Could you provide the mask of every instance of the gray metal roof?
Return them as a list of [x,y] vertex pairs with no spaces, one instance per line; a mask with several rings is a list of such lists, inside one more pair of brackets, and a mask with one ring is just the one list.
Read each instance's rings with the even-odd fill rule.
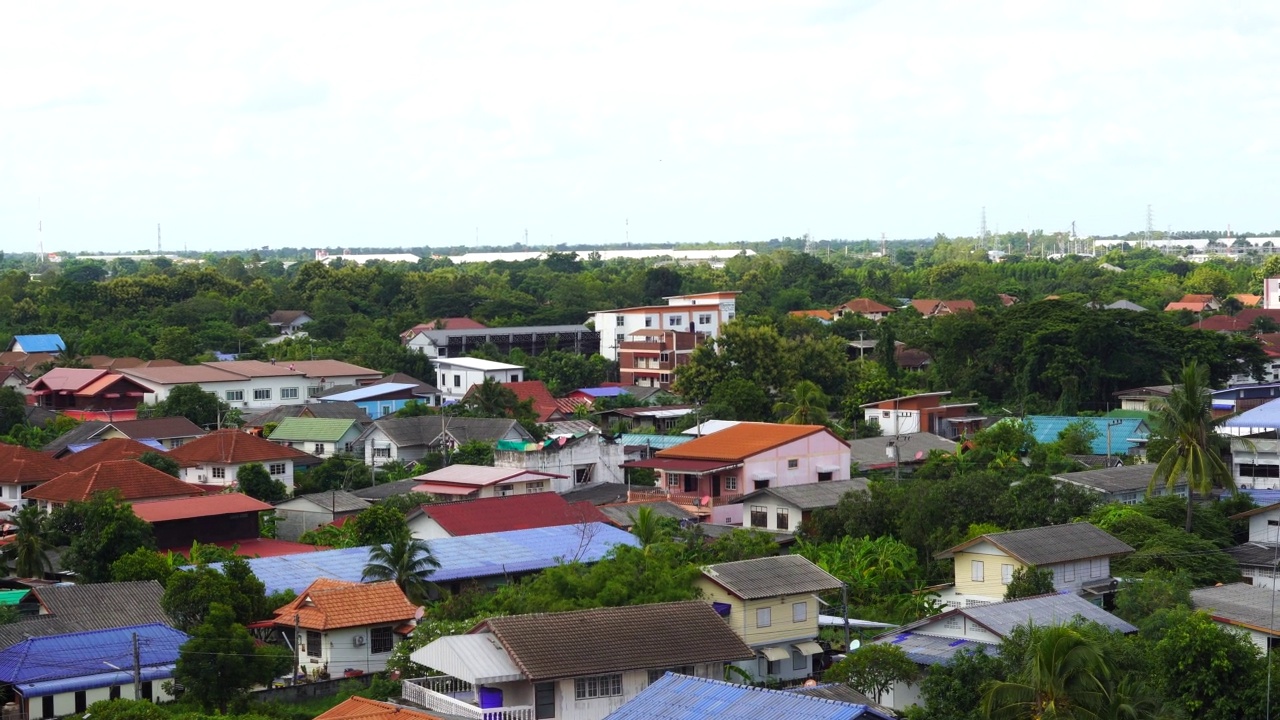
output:
[[436,345],[442,341],[446,342],[449,337],[480,338],[528,334],[554,334],[561,333],[565,334],[592,333],[596,332],[580,325],[517,326],[513,327],[481,328],[424,330],[417,334],[432,340]]
[[[901,434],[901,455],[903,462],[914,462],[917,456],[922,460],[927,457],[932,449],[947,452],[955,452],[956,443],[931,433],[920,432]],[[852,462],[858,467],[892,464],[892,460],[885,451],[893,437],[884,435],[867,438],[862,438],[849,441]]]
[[352,495],[374,502],[396,496],[410,493],[421,482],[413,478],[404,480],[384,483],[361,489],[352,491]]
[[440,637],[410,654],[412,661],[475,685],[516,681],[526,679],[524,674],[491,632]]
[[[1056,480],[1077,485],[1100,492],[1112,494],[1147,490],[1155,470],[1155,466],[1151,464],[1140,464],[1059,474],[1052,477]],[[1185,482],[1179,485],[1185,488]]]
[[1280,635],[1280,624],[1275,613],[1276,591],[1243,583],[1234,583],[1191,590],[1192,605],[1197,609],[1205,611],[1216,620],[1233,624],[1251,627],[1263,632]]
[[1252,542],[1225,549],[1226,553],[1234,558],[1239,565],[1256,567],[1273,568],[1280,566],[1280,545],[1265,543]]
[[606,516],[611,522],[622,527],[630,527],[634,522],[634,518],[643,507],[648,507],[656,517],[665,517],[680,520],[692,519],[697,516],[669,501],[651,501],[647,502],[627,503],[598,506],[598,510]]
[[29,637],[39,637],[77,632],[125,627],[155,623],[172,624],[172,620],[164,613],[160,603],[164,588],[156,581],[135,581],[77,585],[58,585],[33,588],[33,592],[50,614],[23,618],[14,623],[0,626],[0,648],[6,648]]
[[1002,637],[1006,637],[1017,626],[1032,623],[1038,626],[1068,624],[1078,617],[1124,633],[1137,632],[1136,627],[1073,593],[1040,596],[999,603],[963,608],[960,612]]
[[704,575],[740,598],[749,599],[835,590],[842,587],[842,583],[807,559],[797,555],[778,556],[710,565],[703,568]]
[[244,420],[247,427],[261,427],[269,423],[277,423],[286,418],[307,416],[328,419],[347,419],[354,420],[364,425],[373,421],[365,410],[352,402],[334,401],[320,403],[283,405],[249,416]]
[[920,665],[937,665],[949,663],[958,652],[969,650],[994,655],[998,654],[998,646],[973,640],[923,635],[912,632],[902,632],[897,634],[884,636],[876,639],[874,643],[893,645],[901,649],[914,662]]
[[364,441],[375,429],[380,430],[398,447],[429,446],[439,444],[442,437],[446,435],[451,436],[459,445],[474,440],[492,443],[502,439],[522,439],[532,441],[532,436],[514,420],[506,419],[454,417],[437,415],[405,418],[383,418],[373,422],[360,437],[358,441]]
[[308,494],[300,496],[294,499],[305,500],[323,509],[339,513],[359,512],[371,506],[370,501],[366,499],[349,492],[338,490],[332,490],[319,493]]
[[868,489],[868,482],[866,478],[853,478],[855,479],[810,483],[796,485],[764,488],[739,497],[732,504],[742,503],[754,498],[766,495],[773,496],[802,510],[810,510],[833,507],[849,492]]
[[626,502],[628,494],[628,486],[620,483],[604,482],[594,482],[575,487],[562,493],[561,496],[568,502],[572,503],[582,501],[588,501],[598,506],[611,503]]
[[939,553],[935,557],[946,558],[984,541],[992,543],[1010,556],[1024,563],[1037,566],[1098,557],[1108,557],[1133,552],[1133,548],[1106,532],[1086,522],[1056,525],[983,535]]

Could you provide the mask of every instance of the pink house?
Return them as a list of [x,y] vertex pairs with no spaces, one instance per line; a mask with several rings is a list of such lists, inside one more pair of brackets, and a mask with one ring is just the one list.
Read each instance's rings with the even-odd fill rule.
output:
[[823,426],[762,423],[741,423],[675,447],[659,451],[653,458],[626,463],[624,467],[649,468],[658,473],[657,490],[676,502],[704,507],[719,507],[742,495],[759,489],[849,479],[851,458],[849,444]]

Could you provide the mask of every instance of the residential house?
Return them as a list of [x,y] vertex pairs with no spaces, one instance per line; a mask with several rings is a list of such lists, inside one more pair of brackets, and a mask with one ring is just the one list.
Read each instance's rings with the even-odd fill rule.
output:
[[459,502],[452,502],[424,505],[410,514],[408,525],[414,537],[427,540],[536,528],[610,521],[590,502],[569,503],[556,493],[539,492],[532,495],[515,495],[491,497]]
[[186,551],[195,543],[210,544],[257,539],[261,534],[260,513],[272,510],[272,505],[240,493],[223,493],[219,494],[134,502],[131,507],[135,515],[151,525],[157,549]]
[[1280,643],[1280,624],[1275,613],[1276,591],[1265,587],[1258,587],[1245,583],[1231,583],[1191,590],[1192,607],[1208,614],[1213,620],[1225,629],[1244,632],[1258,649],[1261,654],[1267,654]]
[[730,504],[712,508],[711,523],[739,524],[746,528],[793,533],[809,518],[815,510],[835,507],[844,496],[851,492],[867,490],[867,481],[864,477],[846,480],[762,488],[736,498]]
[[817,641],[819,633],[818,616],[821,608],[818,595],[841,590],[843,583],[800,555],[782,555],[706,566],[694,583],[704,598],[727,624],[752,650],[752,657],[734,663],[756,681],[775,680],[785,681],[809,677],[822,670],[813,661],[824,651]]
[[799,692],[729,683],[722,680],[694,677],[673,672],[664,675],[608,716],[605,720],[706,720],[710,718],[790,718],[812,720],[894,720],[894,715],[878,709],[868,702],[853,703],[812,696]]
[[1230,461],[1234,480],[1237,487],[1243,489],[1280,489],[1280,443],[1273,429],[1268,429],[1263,433],[1258,433],[1248,437],[1232,436],[1229,441],[1231,450]]
[[265,362],[253,360],[237,360],[176,367],[129,368],[119,371],[149,389],[145,401],[151,403],[162,401],[179,385],[195,384],[237,409],[268,409],[281,404],[301,404],[312,402],[326,390],[335,386],[368,384],[382,378],[381,372],[335,360],[292,361],[288,363]]
[[658,452],[652,459],[627,462],[624,466],[654,469],[659,473],[658,489],[674,499],[722,505],[747,492],[764,488],[844,480],[850,477],[849,444],[823,426],[762,423],[741,423],[734,426]]
[[297,598],[275,611],[275,627],[290,636],[296,628],[298,634],[290,645],[298,647],[299,670],[310,675],[325,671],[333,675],[353,672],[370,673],[384,671],[393,649],[413,631],[420,609],[413,604],[394,581],[363,583],[320,578],[311,583]]
[[269,315],[266,322],[281,335],[292,335],[300,331],[304,325],[314,320],[306,311],[296,310],[276,310]]
[[367,427],[373,420],[365,409],[353,402],[345,401],[337,401],[330,398],[306,405],[282,405],[244,417],[243,430],[260,436],[267,425],[278,425],[284,418],[293,417],[354,420],[363,427]]
[[357,438],[362,434],[363,427],[353,420],[345,419],[299,418],[284,418],[269,436],[271,442],[306,452],[319,458],[327,458],[340,453],[353,453]]
[[228,487],[236,485],[236,475],[242,466],[255,463],[264,465],[272,479],[280,481],[292,493],[295,466],[314,464],[318,462],[314,457],[300,450],[286,447],[235,429],[219,429],[173,450],[169,453],[172,458],[187,466],[181,469],[180,479],[190,483]]
[[414,492],[414,488],[420,483],[416,479],[408,479],[377,484],[370,487],[353,490],[352,494],[375,504],[390,498]]
[[562,720],[601,720],[672,669],[695,676],[722,679],[725,663],[750,658],[753,654],[705,602],[689,601],[490,618],[463,635],[442,636],[410,654],[412,660],[444,675],[403,681],[402,697],[431,711],[462,718],[556,718]]
[[937,391],[893,398],[862,405],[865,421],[877,423],[883,436],[887,436],[926,432],[950,439],[966,436],[980,430],[986,418],[974,415],[977,403],[943,403],[943,399],[950,395],[950,391]]
[[850,315],[857,315],[877,322],[886,318],[896,310],[890,307],[867,298],[856,298],[839,305],[831,311],[831,315],[837,319]]
[[830,324],[834,319],[832,312],[827,309],[813,309],[809,310],[797,310],[789,311],[788,316],[801,319],[813,319],[823,324]]
[[402,344],[408,344],[418,333],[429,330],[444,329],[460,330],[465,329],[485,329],[487,326],[477,321],[464,317],[444,318],[425,323],[420,323],[401,333],[400,338]]
[[149,499],[172,499],[205,494],[203,490],[136,460],[117,460],[99,463],[83,470],[66,473],[24,492],[25,499],[37,502],[46,513],[73,501],[86,501],[97,492],[117,491],[122,499],[131,503]]
[[[454,593],[474,584],[492,587],[571,561],[587,564],[599,561],[620,545],[639,547],[639,541],[631,534],[604,523],[588,523],[584,525],[567,525],[445,538],[429,541],[430,550],[441,565],[431,575],[432,582]],[[269,594],[288,589],[300,594],[315,579],[324,577],[360,583],[369,557],[369,547],[357,547],[269,557],[251,558],[246,560]]]
[[499,383],[520,382],[525,375],[525,368],[522,366],[470,357],[452,357],[447,359],[440,359],[435,362],[442,400],[445,404],[461,401],[473,386],[482,384],[489,379]]
[[624,385],[669,390],[678,369],[690,362],[694,349],[707,337],[700,333],[669,329],[643,328],[630,332],[617,347],[620,378]]
[[121,437],[117,437],[85,445],[73,445],[67,448],[65,452],[56,456],[68,471],[85,469],[101,462],[119,460],[136,460],[149,453],[159,455],[165,454],[163,449],[156,441],[143,442]]
[[55,356],[59,355],[67,349],[65,343],[59,334],[35,334],[33,335],[16,335],[6,348],[8,352],[30,354],[43,353]]
[[1110,566],[1110,559],[1133,552],[1133,548],[1106,532],[1086,522],[1071,523],[982,535],[934,555],[937,559],[954,559],[954,583],[940,593],[941,599],[954,608],[1001,602],[1015,570],[1031,567],[1052,571],[1055,591],[1084,595],[1099,603],[1116,589]]
[[697,334],[703,339],[718,337],[724,325],[735,318],[738,291],[713,292],[666,297],[667,305],[643,306],[593,312],[594,329],[599,333],[599,354],[612,361],[620,361],[620,348],[628,337],[638,330],[672,330]]
[[551,325],[492,328],[463,328],[451,327],[418,331],[405,343],[409,349],[425,354],[433,359],[462,357],[484,346],[491,345],[504,355],[518,349],[526,355],[537,355],[549,350],[557,350],[589,355],[593,353],[599,341],[599,333],[583,325]]
[[277,520],[277,538],[288,541],[297,541],[305,533],[336,521],[340,521],[357,514],[370,507],[373,503],[349,492],[338,490],[325,491],[325,492],[302,495],[276,504],[275,509]]
[[976,310],[976,304],[971,300],[948,300],[926,299],[910,300],[909,305],[926,318],[949,315],[959,312],[971,312]]
[[415,379],[402,373],[397,373],[366,386],[347,389],[335,388],[318,398],[322,403],[341,402],[351,402],[364,410],[371,419],[389,416],[403,409],[411,402],[431,407],[438,407],[442,401],[441,391],[433,386]]
[[441,717],[410,709],[398,704],[373,700],[353,695],[332,708],[317,716],[314,720],[446,720]]
[[57,355],[48,353],[31,353],[7,351],[0,353],[0,365],[16,367],[29,375],[36,373],[41,366],[47,366],[57,360]]
[[[596,482],[578,486],[559,494],[567,501],[571,503],[585,501],[600,507],[605,505],[628,502],[629,486],[615,483]],[[620,523],[614,522],[614,524],[623,527]]]
[[148,624],[122,628],[29,638],[0,652],[0,682],[9,687],[23,719],[52,718],[85,713],[87,707],[95,702],[137,694],[143,699],[160,702],[173,699],[166,688],[172,678],[181,645],[190,639],[185,633],[163,624]]
[[1169,303],[1165,308],[1166,312],[1185,310],[1194,313],[1214,312],[1220,309],[1221,305],[1212,294],[1185,294],[1181,300]]
[[[536,415],[537,422],[542,423],[564,420],[566,416],[559,408],[556,400],[542,381],[538,380],[525,380],[525,381],[501,383],[503,387],[513,392],[518,403],[529,400]],[[479,386],[474,385],[466,394],[467,398],[475,392]]]
[[929,432],[910,432],[887,436],[883,435],[849,440],[851,460],[857,471],[862,472],[872,470],[913,469],[926,462],[932,452],[954,453],[957,449],[957,442]]
[[27,493],[44,483],[67,472],[70,468],[47,455],[21,446],[0,443],[0,506],[0,517],[9,518],[13,512],[25,505]]
[[1135,312],[1145,312],[1149,309],[1125,299],[1121,299],[1103,306],[1103,309],[1112,310],[1123,310]]
[[[1057,482],[1071,484],[1098,494],[1102,504],[1116,502],[1124,504],[1136,504],[1148,497],[1148,491],[1150,487],[1150,496],[1159,496],[1171,494],[1166,483],[1158,483],[1152,488],[1151,483],[1156,467],[1151,464],[1134,464],[1059,474],[1052,477]],[[1185,497],[1187,492],[1187,485],[1185,481],[1179,481],[1172,490],[1172,494]]]
[[1230,516],[1232,521],[1248,521],[1248,542],[1225,550],[1235,560],[1246,583],[1273,589],[1280,589],[1276,582],[1276,572],[1280,565],[1280,503],[1274,503]]
[[20,368],[10,365],[0,365],[0,387],[7,387],[12,389],[21,394],[28,394],[27,386],[30,382],[30,376]]
[[395,461],[410,463],[420,460],[429,453],[451,451],[471,441],[495,444],[500,440],[531,442],[534,438],[516,420],[504,419],[453,417],[445,415],[434,415],[403,418],[383,418],[375,421],[364,430],[357,442],[363,449],[365,465],[378,466]]
[[53,368],[28,385],[28,393],[36,404],[79,419],[132,420],[136,415],[136,408],[150,389],[129,378],[106,370],[63,368]]
[[[629,459],[626,446],[601,434],[598,429],[592,428],[591,432],[573,437],[550,438],[542,443],[503,440],[497,443],[494,456],[494,466],[502,468],[517,469],[548,473],[571,478],[575,486],[597,481],[621,483],[626,481],[621,465]],[[631,453],[632,458],[639,457],[638,453]]]
[[619,424],[626,428],[625,432],[650,431],[657,433],[665,433],[683,421],[684,417],[696,411],[692,405],[671,405],[669,406],[648,406],[625,408],[614,408],[596,413],[600,426],[609,427]]
[[546,492],[562,492],[572,486],[568,476],[511,468],[456,464],[414,477],[420,483],[414,491],[458,499],[498,497]]
[[1229,377],[1226,384],[1228,388],[1235,388],[1240,386],[1251,387],[1256,387],[1261,384],[1273,384],[1280,380],[1280,333],[1258,333],[1253,336],[1261,347],[1265,357],[1262,364],[1261,374],[1256,376],[1247,368],[1242,372],[1235,373]]
[[1061,432],[1073,423],[1083,422],[1091,426],[1095,433],[1090,452],[1097,455],[1143,455],[1150,432],[1147,422],[1141,418],[1117,418],[1029,415],[1023,421],[1038,443],[1044,444],[1056,442]]
[[[959,652],[973,652],[998,655],[1000,642],[1011,634],[1016,627],[1031,624],[1042,627],[1070,623],[1078,618],[1088,622],[1095,622],[1111,630],[1126,633],[1136,632],[1137,628],[1074,594],[1051,594],[992,604],[949,609],[941,613],[889,631],[871,640],[873,644],[885,644],[899,647],[926,674],[933,666],[949,664]],[[900,712],[921,700],[921,682],[908,685],[897,681],[886,694],[873,699]]]
[[1135,388],[1118,391],[1112,394],[1120,401],[1120,410],[1132,411],[1153,412],[1162,404],[1172,391],[1172,385],[1160,385]]
[[105,440],[113,438],[128,438],[139,441],[155,441],[164,450],[171,450],[206,434],[204,430],[185,417],[176,416],[109,422],[91,436],[91,440]]

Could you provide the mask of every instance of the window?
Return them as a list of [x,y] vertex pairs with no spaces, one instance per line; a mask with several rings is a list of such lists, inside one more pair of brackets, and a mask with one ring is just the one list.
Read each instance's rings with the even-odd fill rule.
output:
[[808,658],[798,650],[794,649],[791,651],[792,667],[792,671],[800,671],[808,669]]
[[660,376],[660,383],[666,383],[670,382],[670,374],[666,373],[662,373]]
[[674,487],[680,485],[682,481],[682,476],[675,474],[671,474],[667,476],[667,481],[668,485]]
[[882,411],[881,416],[882,414],[882,418],[886,418],[886,419],[891,417],[891,411]]
[[314,631],[306,631],[306,643],[308,656],[312,658],[322,658],[322,637],[320,632]]
[[712,321],[712,314],[699,314],[698,319],[698,325],[710,325]]
[[281,400],[293,400],[299,398],[299,388],[294,387],[290,388],[281,388]]
[[683,492],[695,493],[699,491],[699,479],[697,475],[691,474],[686,474],[683,476],[684,480]]
[[807,602],[798,602],[793,604],[793,623],[801,623],[807,621]]
[[959,631],[963,629],[963,620],[960,614],[957,613],[947,618],[943,621],[943,627],[946,629]]
[[254,400],[258,401],[269,400],[272,398],[272,391],[268,388],[260,388],[254,389],[253,394]]
[[525,490],[526,494],[538,493],[546,490],[545,481],[535,481],[526,483]]
[[373,458],[391,458],[391,447],[375,447],[373,450]]
[[666,352],[660,352],[660,363],[668,363],[670,360],[670,353]]
[[392,628],[389,626],[372,628],[370,635],[370,651],[375,654],[391,652],[393,645],[393,639]]
[[456,388],[461,387],[461,378],[460,374],[453,374],[453,386]]
[[625,336],[622,334],[615,335],[616,345],[621,345],[624,341]]
[[776,530],[789,530],[789,508],[778,507],[776,510]]
[[1239,464],[1239,474],[1244,477],[1280,478],[1280,465]]
[[762,528],[767,528],[768,524],[767,521],[768,509],[766,506],[752,505],[750,512],[750,521],[751,527]]
[[286,472],[286,463],[273,463],[268,466],[269,474],[272,475],[284,475]]
[[325,451],[325,443],[315,443],[313,447],[313,454],[323,454]]
[[575,678],[575,700],[581,700],[606,697],[622,696],[622,674],[607,675]]
[[983,561],[975,561],[971,561],[971,580],[974,582],[984,582],[984,565]]
[[738,485],[736,476],[726,476],[723,480],[723,486],[725,490],[730,490],[735,491],[738,489]]
[[505,485],[497,487],[497,496],[501,497],[505,497],[510,496],[514,494],[514,487],[509,485]]
[[833,480],[834,472],[818,472],[818,482],[828,482]]
[[620,315],[616,317],[615,323],[617,327],[623,327],[625,324],[625,316]]
[[1075,563],[1068,563],[1064,569],[1064,580],[1067,582],[1075,582],[1076,570]]
[[307,394],[308,398],[314,398],[319,396],[323,389],[319,386],[308,386],[307,390]]
[[393,412],[393,405],[380,405],[380,417],[391,415]]
[[142,684],[141,692],[143,700],[153,701],[153,681],[148,681],[143,683]]
[[679,327],[683,321],[683,317],[679,315],[672,315],[668,317],[668,327]]
[[767,607],[763,608],[758,608],[756,614],[756,627],[759,628],[771,627],[771,608]]
[[438,357],[448,357],[448,347],[441,347],[437,349],[437,353],[436,353]]
[[644,322],[644,326],[647,328],[651,328],[653,324],[653,316],[646,316]]
[[211,470],[211,474],[214,479],[226,479],[226,468],[222,467],[212,467]]
[[83,713],[87,707],[87,703],[86,692],[82,690],[74,693],[74,712],[79,713]]
[[225,392],[225,399],[229,402],[236,402],[243,401],[244,395],[243,390],[229,390]]
[[1009,564],[1001,564],[1001,577],[1003,585],[1010,585],[1012,580],[1013,565]]
[[788,469],[797,469],[799,466],[799,461],[797,458],[787,459],[787,465]]
[[1092,558],[1090,561],[1090,578],[1098,578],[1102,576],[1102,562],[1101,558]]

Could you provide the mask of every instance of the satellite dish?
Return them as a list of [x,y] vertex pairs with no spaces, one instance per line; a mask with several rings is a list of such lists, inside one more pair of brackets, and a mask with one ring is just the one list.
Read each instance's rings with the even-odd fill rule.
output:
[[424,617],[425,609],[422,607],[416,608],[414,616],[416,621],[419,621]]
[[917,460],[921,460],[925,457],[923,451],[918,451],[915,455],[915,459]]
[[705,506],[709,506],[713,499],[709,496],[705,496],[701,498],[701,504]]

